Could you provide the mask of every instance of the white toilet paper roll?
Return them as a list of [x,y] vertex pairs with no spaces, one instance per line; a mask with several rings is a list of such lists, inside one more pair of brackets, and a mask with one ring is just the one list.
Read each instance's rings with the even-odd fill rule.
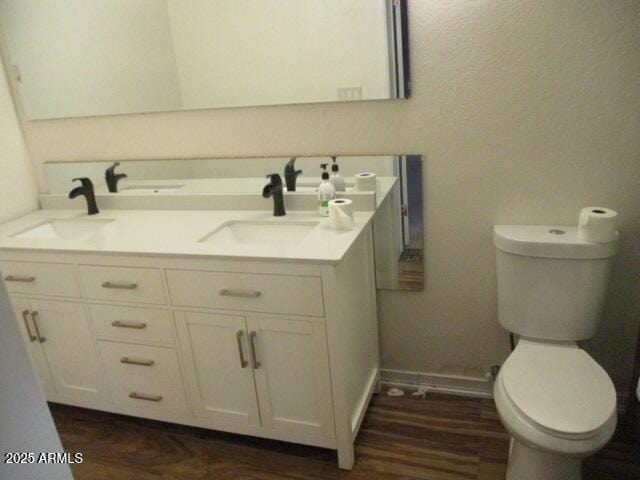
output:
[[372,172],[363,172],[355,174],[355,189],[359,191],[377,191],[377,185],[376,174]]
[[603,243],[608,243],[615,240],[615,233],[618,213],[614,210],[602,207],[587,207],[582,209],[579,218],[578,233],[578,237],[588,242]]
[[352,200],[340,198],[329,201],[329,217],[332,228],[337,229],[348,230],[354,228],[353,211],[353,204]]

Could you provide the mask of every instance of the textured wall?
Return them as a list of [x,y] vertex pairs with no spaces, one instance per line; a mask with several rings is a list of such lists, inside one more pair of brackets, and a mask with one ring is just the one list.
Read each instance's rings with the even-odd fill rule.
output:
[[604,326],[588,348],[621,385],[628,380],[640,306],[640,206],[640,3],[636,0],[415,0],[409,2],[413,97],[409,100],[255,108],[36,122],[25,125],[35,163],[58,160],[209,156],[236,156],[326,153],[420,153],[424,155],[425,208],[426,290],[422,293],[383,292],[380,296],[382,357],[385,367],[430,372],[475,372],[503,359],[508,351],[507,337],[496,321],[494,255],[490,232],[494,223],[530,223],[575,224],[581,206],[603,204],[620,211],[623,237]]
[[5,75],[4,68],[0,63],[0,223],[28,212],[37,209],[37,189],[33,175],[33,169],[28,156],[25,143],[12,101],[10,90]]

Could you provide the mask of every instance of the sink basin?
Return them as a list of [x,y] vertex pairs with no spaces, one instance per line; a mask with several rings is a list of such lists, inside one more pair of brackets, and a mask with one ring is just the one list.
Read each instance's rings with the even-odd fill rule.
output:
[[81,240],[100,233],[101,229],[114,220],[110,219],[75,219],[57,219],[46,221],[17,234],[13,235],[13,238],[24,239],[74,240]]
[[125,192],[127,193],[142,194],[165,193],[174,193],[180,189],[185,185],[141,185],[137,186],[135,185],[131,185],[121,188],[120,191],[121,193]]
[[199,240],[200,243],[204,243],[224,245],[242,244],[249,245],[294,246],[300,244],[311,231],[318,226],[318,222],[252,221],[228,221]]

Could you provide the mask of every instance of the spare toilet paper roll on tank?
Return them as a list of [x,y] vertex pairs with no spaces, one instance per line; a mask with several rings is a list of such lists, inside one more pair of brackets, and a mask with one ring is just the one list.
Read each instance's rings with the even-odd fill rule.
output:
[[339,198],[329,201],[329,215],[331,227],[335,229],[349,230],[354,227],[353,212],[353,204],[351,200]]
[[603,243],[608,243],[615,240],[617,219],[618,213],[614,210],[603,207],[587,207],[582,209],[579,217],[578,232],[578,237],[588,242]]

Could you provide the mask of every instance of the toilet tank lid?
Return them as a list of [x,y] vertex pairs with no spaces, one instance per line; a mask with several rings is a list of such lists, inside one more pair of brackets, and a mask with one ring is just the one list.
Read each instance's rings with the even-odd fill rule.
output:
[[534,257],[584,259],[595,259],[611,257],[617,253],[619,235],[618,231],[614,241],[607,243],[597,243],[585,241],[578,237],[578,227],[527,225],[495,225],[493,239],[496,248],[509,253]]

